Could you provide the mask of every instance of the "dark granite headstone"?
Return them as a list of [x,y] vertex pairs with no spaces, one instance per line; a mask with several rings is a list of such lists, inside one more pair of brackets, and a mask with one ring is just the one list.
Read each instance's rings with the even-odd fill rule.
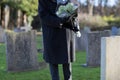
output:
[[37,51],[36,40],[36,36],[35,31],[23,32],[18,33],[10,31],[6,31],[5,38],[6,48],[7,66],[7,70],[11,72],[24,71],[31,70],[35,70],[39,68],[39,64],[37,60]]
[[87,57],[86,55],[87,60],[86,58],[87,64],[86,65],[90,67],[96,67],[100,66],[101,54],[101,37],[105,37],[110,36],[110,31],[108,30],[104,31],[101,31],[91,32],[87,34],[87,50],[86,48]]

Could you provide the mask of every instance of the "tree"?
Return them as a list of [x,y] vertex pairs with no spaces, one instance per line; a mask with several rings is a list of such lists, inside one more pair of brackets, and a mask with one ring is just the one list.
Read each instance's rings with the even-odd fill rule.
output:
[[94,0],[87,0],[88,12],[89,15],[93,15],[93,10],[94,4]]
[[38,2],[38,0],[20,0],[19,3],[19,7],[22,11],[26,12],[27,15],[33,16],[37,14]]
[[[18,11],[19,9],[23,14],[23,16],[29,16],[30,18],[29,17],[30,20],[28,21],[31,21],[33,16],[37,15],[38,1],[39,0],[0,0],[0,6],[2,6],[2,7],[0,10],[2,12],[0,12],[1,14],[0,15],[4,17],[4,10],[4,6],[6,5],[10,6],[11,13],[11,17],[13,17],[11,19],[17,20],[14,18],[16,18],[18,14],[16,14]],[[2,8],[3,9],[3,10],[1,10]],[[15,22],[14,20],[13,22]]]
[[119,7],[120,7],[120,0],[117,0],[116,2],[116,6]]

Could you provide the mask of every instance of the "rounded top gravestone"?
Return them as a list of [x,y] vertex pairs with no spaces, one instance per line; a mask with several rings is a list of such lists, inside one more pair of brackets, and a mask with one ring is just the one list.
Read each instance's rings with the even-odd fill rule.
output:
[[111,29],[111,35],[113,36],[117,35],[118,31],[118,28],[115,26],[114,25]]

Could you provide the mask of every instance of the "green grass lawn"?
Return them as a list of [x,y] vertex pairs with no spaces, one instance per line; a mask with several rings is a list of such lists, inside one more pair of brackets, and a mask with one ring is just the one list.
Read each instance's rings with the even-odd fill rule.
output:
[[[51,80],[50,77],[49,68],[47,67],[40,70],[34,71],[21,72],[11,73],[6,71],[6,59],[5,44],[0,44],[0,80]],[[81,64],[87,63],[86,62],[86,56],[85,52],[77,52],[76,55],[76,63],[75,61],[72,65],[72,72],[73,80],[100,80],[100,68],[88,68],[88,67],[86,68],[81,66]],[[40,48],[42,48],[41,37],[37,37],[37,41],[38,43],[37,47]],[[60,74],[61,80],[65,80],[63,78],[62,72],[62,68],[60,64]],[[38,54],[39,62],[43,61],[42,56],[42,54]]]

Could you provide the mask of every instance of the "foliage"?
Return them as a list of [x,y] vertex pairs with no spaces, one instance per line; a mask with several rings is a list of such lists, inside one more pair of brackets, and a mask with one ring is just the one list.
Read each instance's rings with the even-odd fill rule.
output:
[[[13,0],[1,0],[0,5],[3,6],[7,5],[13,8],[17,9],[18,7],[17,3]],[[14,4],[14,5],[13,6],[13,4]]]
[[21,10],[26,12],[28,14],[26,15],[30,15],[33,16],[37,14],[38,2],[38,0],[20,0],[19,3],[19,7]]
[[26,13],[28,16],[33,16],[37,14],[38,2],[38,0],[0,0],[0,4],[1,6],[5,6],[6,4],[15,9],[19,9]]
[[97,15],[95,16],[91,16],[87,14],[83,14],[79,13],[79,16],[78,16],[80,24],[81,27],[88,26],[92,28],[102,28],[109,25],[108,24],[108,23],[102,19],[102,17]]
[[110,16],[103,16],[103,18],[107,23],[108,21],[109,26],[115,26],[120,27],[120,17],[115,17],[112,15]]
[[103,19],[106,21],[114,21],[115,20],[114,15],[110,15],[112,16],[103,16]]
[[[12,25],[17,25],[12,22],[16,22],[14,21],[18,19],[15,18],[18,18],[17,14],[19,9],[23,14],[27,15],[28,26],[29,24],[30,26],[33,19],[33,16],[36,16],[38,13],[38,0],[0,0],[0,6],[2,11],[0,12],[2,13],[1,16],[4,16],[4,11],[3,10],[6,5],[8,5],[9,6],[11,11],[10,12],[10,18],[11,16],[10,20],[11,18],[10,23],[12,23]],[[22,25],[22,21],[21,24],[19,25]]]

